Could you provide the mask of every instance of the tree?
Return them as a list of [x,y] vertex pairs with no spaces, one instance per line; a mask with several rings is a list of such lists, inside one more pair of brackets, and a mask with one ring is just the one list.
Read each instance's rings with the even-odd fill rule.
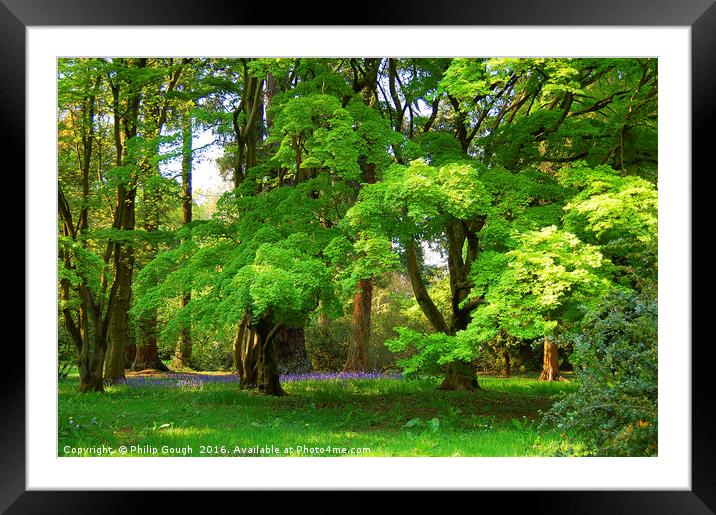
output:
[[[171,58],[164,60],[155,60],[151,62],[151,74],[144,100],[145,107],[143,136],[146,144],[146,153],[142,162],[142,200],[141,211],[146,243],[142,259],[145,263],[152,260],[157,254],[161,240],[161,215],[163,198],[174,193],[174,181],[161,174],[159,165],[163,158],[160,153],[161,145],[167,138],[163,133],[168,122],[176,109],[174,95],[182,77],[191,61],[187,59],[176,61]],[[155,369],[165,371],[169,370],[158,356],[157,339],[157,312],[148,312],[136,321],[140,338],[131,367],[132,370]]]
[[[192,122],[191,117],[188,113],[182,121],[182,205],[181,209],[182,215],[182,224],[187,227],[192,221],[192,160],[193,156],[192,145]],[[192,348],[191,337],[191,324],[183,324],[177,344],[175,355],[178,362],[186,366],[191,363]],[[180,298],[180,307],[185,308],[191,300],[191,287],[185,289]]]
[[596,247],[582,242],[573,234],[558,230],[556,225],[520,235],[517,248],[500,257],[492,256],[486,259],[504,259],[506,267],[495,284],[489,288],[484,297],[484,303],[474,311],[472,325],[461,338],[468,341],[474,338],[477,342],[484,342],[503,331],[512,336],[525,339],[543,338],[544,344],[543,370],[540,379],[550,381],[559,379],[559,359],[555,339],[571,325],[577,322],[581,316],[580,306],[593,304],[601,299],[614,288],[608,274],[609,264]]
[[[471,306],[464,304],[471,287],[467,280],[467,275],[478,252],[478,233],[484,224],[492,199],[480,180],[477,170],[467,163],[446,165],[440,168],[429,166],[425,161],[415,160],[408,166],[394,165],[387,171],[383,182],[364,187],[357,204],[347,214],[351,227],[362,231],[367,236],[354,246],[354,250],[368,249],[371,255],[369,259],[391,263],[391,258],[385,254],[393,251],[391,241],[395,240],[402,250],[405,264],[417,302],[436,331],[451,337],[468,326]],[[438,309],[429,292],[419,261],[417,247],[420,240],[438,240],[447,253],[451,292],[451,311],[448,318]],[[474,389],[478,386],[474,371],[465,360],[455,356],[447,362],[446,376],[441,389]],[[362,257],[358,251],[356,260]]]
[[[137,130],[143,60],[109,62],[99,59],[69,59],[62,62],[60,77],[60,134],[65,123],[69,140],[61,141],[59,152],[76,150],[80,169],[79,216],[74,222],[72,200],[67,197],[65,190],[75,190],[75,181],[62,172],[66,162],[61,160],[58,205],[62,229],[59,242],[60,272],[60,298],[67,302],[62,308],[66,328],[75,342],[79,355],[80,391],[103,391],[103,380],[123,376],[123,354],[128,332],[128,311],[134,258],[131,236],[134,226],[134,204],[138,174],[138,150]],[[114,167],[109,168],[109,159],[102,152],[103,124],[111,112],[113,119],[114,145]],[[108,198],[110,188],[115,188],[115,199],[112,205],[113,213],[111,220],[102,220],[101,210],[92,210]],[[70,296],[73,289],[78,297],[78,303],[72,306]],[[110,105],[109,113],[95,111],[99,105],[104,110],[105,102]],[[110,231],[102,231],[101,222],[111,224]],[[82,122],[75,123],[78,107]],[[96,227],[91,227],[90,220],[94,214]],[[108,101],[103,98],[105,93],[112,94]],[[92,174],[95,161],[97,175]]]

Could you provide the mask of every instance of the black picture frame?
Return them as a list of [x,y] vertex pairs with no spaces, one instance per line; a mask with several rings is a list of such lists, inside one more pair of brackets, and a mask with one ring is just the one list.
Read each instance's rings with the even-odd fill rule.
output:
[[[716,0],[637,0],[627,3],[622,0],[549,0],[451,1],[435,3],[427,1],[360,2],[360,8],[341,18],[318,22],[313,18],[300,18],[290,4],[272,2],[268,13],[265,3],[217,0],[189,0],[180,3],[172,0],[129,0],[99,3],[91,0],[0,0],[0,128],[3,153],[5,193],[20,202],[2,231],[7,242],[13,242],[13,254],[0,253],[1,270],[25,269],[24,243],[25,239],[24,211],[25,187],[24,167],[25,129],[25,28],[31,26],[112,25],[283,25],[301,22],[307,25],[340,25],[348,18],[354,25],[427,25],[676,26],[691,27],[692,106],[692,171],[713,172],[710,131],[716,112]],[[527,491],[471,492],[469,503],[482,505],[490,496],[497,504],[534,513],[716,513],[716,448],[714,434],[714,411],[711,406],[709,343],[692,338],[692,490],[688,491]],[[25,360],[24,349],[16,343],[6,352],[15,352],[1,374],[0,407],[3,415],[0,427],[0,508],[8,513],[126,513],[157,505],[167,510],[184,512],[188,505],[185,492],[140,492],[26,491]],[[363,493],[351,492],[335,502],[321,493],[322,502],[340,503],[341,507],[371,509]],[[248,496],[246,492],[204,492],[213,505],[236,502],[230,496]],[[5,287],[18,297],[25,289],[20,274],[6,274]],[[709,320],[710,306],[692,298],[692,320]],[[15,302],[5,308],[7,321],[25,320],[24,303]],[[692,274],[705,271],[714,259],[696,255],[692,246]],[[692,220],[695,228],[705,218],[695,209],[709,202],[697,202],[693,194],[701,190],[692,185]],[[404,498],[402,510],[425,502],[421,491]],[[311,15],[320,10],[300,4],[300,8]],[[320,11],[337,13],[343,8],[334,6]],[[273,502],[282,502],[284,497],[272,494]],[[12,167],[6,164],[11,157],[19,158]],[[24,340],[23,328],[13,341]],[[303,502],[292,498],[291,505],[298,506]],[[5,327],[22,327],[15,323]]]

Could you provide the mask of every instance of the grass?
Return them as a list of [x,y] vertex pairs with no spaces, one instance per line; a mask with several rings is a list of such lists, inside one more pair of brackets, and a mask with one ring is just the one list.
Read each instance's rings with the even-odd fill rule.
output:
[[76,376],[61,380],[59,385],[58,418],[58,456],[95,456],[101,453],[112,456],[344,456],[538,456],[560,441],[560,434],[537,431],[540,411],[548,409],[560,393],[576,390],[576,383],[541,382],[532,377],[501,378],[480,376],[481,390],[473,393],[436,391],[437,380],[370,379],[294,381],[283,384],[288,396],[276,398],[239,390],[236,383],[188,384],[182,387],[109,385],[104,394],[93,393],[79,394]]

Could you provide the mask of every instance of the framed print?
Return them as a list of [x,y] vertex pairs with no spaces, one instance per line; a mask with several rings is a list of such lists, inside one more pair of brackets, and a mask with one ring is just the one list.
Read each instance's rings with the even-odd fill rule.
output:
[[[693,258],[693,225],[711,217],[691,211],[710,204],[692,200],[693,169],[705,170],[714,103],[716,8],[711,0],[651,4],[518,2],[428,5],[401,2],[356,13],[351,26],[291,18],[290,10],[259,11],[218,2],[93,5],[85,1],[0,1],[2,127],[6,153],[24,157],[6,176],[12,183],[5,202],[20,197],[25,223],[11,210],[5,268],[12,283],[25,268],[25,287],[9,287],[10,306],[22,306],[19,291],[24,291],[25,349],[8,341],[4,396],[2,507],[9,513],[123,511],[137,505],[136,493],[167,508],[184,503],[178,489],[232,497],[255,490],[410,491],[469,491],[470,503],[509,495],[511,506],[551,513],[713,513],[716,507],[708,345],[692,336],[692,320],[709,319],[692,294],[692,275],[709,262]],[[606,378],[592,405],[555,399],[578,399],[584,371],[601,370]],[[369,367],[359,327],[385,328],[385,345]],[[504,439],[490,449],[469,439],[495,430]],[[562,425],[540,429],[545,411]],[[286,359],[278,345],[305,347]],[[619,397],[626,382],[641,393]]]

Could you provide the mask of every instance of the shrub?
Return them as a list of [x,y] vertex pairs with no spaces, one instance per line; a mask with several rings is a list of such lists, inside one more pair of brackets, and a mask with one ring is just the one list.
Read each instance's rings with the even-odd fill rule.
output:
[[351,337],[351,322],[349,318],[342,317],[324,324],[319,323],[316,319],[310,322],[306,329],[306,351],[309,357],[313,370],[320,372],[342,370],[347,358],[348,348]]
[[[657,450],[657,300],[643,295],[619,293],[612,296],[598,308],[586,314],[578,333],[573,336],[574,352],[571,358],[577,375],[581,383],[578,390],[559,401],[545,414],[542,424],[546,427],[555,427],[587,444],[588,454],[602,456],[656,456]],[[562,453],[570,454],[569,446],[574,448],[573,441]]]
[[67,377],[73,366],[77,365],[77,351],[70,335],[61,321],[58,325],[58,377],[63,378]]

